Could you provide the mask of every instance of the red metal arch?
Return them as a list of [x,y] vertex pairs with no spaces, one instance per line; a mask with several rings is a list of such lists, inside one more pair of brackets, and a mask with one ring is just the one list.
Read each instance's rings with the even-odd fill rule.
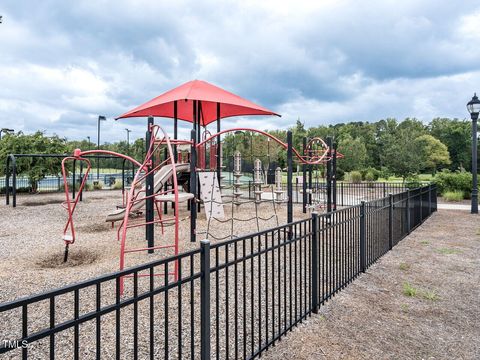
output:
[[[196,145],[196,148],[203,146],[209,141],[223,134],[231,132],[240,131],[246,131],[258,133],[271,139],[276,142],[285,149],[288,149],[288,144],[282,141],[276,137],[266,132],[257,129],[247,128],[235,128],[231,129],[227,129],[219,132],[208,137],[204,140]],[[328,155],[329,149],[326,143],[320,138],[313,138],[320,142],[321,140],[322,145],[325,150],[321,156],[317,157],[315,161],[311,161],[310,156],[303,156],[294,148],[291,149],[295,155],[300,162],[304,164],[311,165],[319,164],[329,160]]]

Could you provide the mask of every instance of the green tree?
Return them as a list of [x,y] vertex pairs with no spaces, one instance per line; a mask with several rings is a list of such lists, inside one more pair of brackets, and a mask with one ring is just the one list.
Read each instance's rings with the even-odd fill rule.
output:
[[431,135],[426,134],[420,136],[415,139],[415,147],[417,147],[422,159],[420,171],[421,170],[433,171],[432,172],[434,176],[438,167],[443,165],[445,166],[451,164],[449,153],[446,145]]
[[357,138],[353,139],[349,134],[345,134],[339,142],[338,147],[339,152],[344,155],[344,158],[338,160],[338,168],[346,172],[354,170],[359,170],[365,167],[366,157],[367,159],[367,152],[365,144],[361,138]]
[[[26,135],[21,132],[3,137],[0,143],[0,174],[5,176],[6,159],[9,154],[64,154],[68,151],[65,139],[60,138],[56,135],[48,137],[38,130],[35,134]],[[28,177],[33,192],[37,191],[38,187],[38,182],[48,175],[58,175],[61,171],[61,158],[18,158],[16,163],[17,167],[17,173]]]
[[380,155],[382,163],[392,173],[403,178],[404,180],[409,176],[418,173],[420,169],[421,157],[419,153],[414,146],[415,134],[405,129],[400,130],[398,128],[394,135],[386,134],[383,138],[383,147]]
[[438,139],[447,146],[450,155],[451,163],[450,169],[453,170],[461,169],[465,168],[471,170],[471,125],[470,121],[456,119],[440,118],[435,118],[429,125],[431,135]]

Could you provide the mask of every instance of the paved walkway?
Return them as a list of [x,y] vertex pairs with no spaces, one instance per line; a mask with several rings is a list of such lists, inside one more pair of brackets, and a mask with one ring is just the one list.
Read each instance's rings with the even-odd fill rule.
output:
[[471,209],[471,205],[460,204],[450,203],[440,203],[436,205],[438,209],[447,210],[451,210],[470,211]]
[[480,291],[478,284],[480,277],[480,217],[463,211],[440,210],[396,246],[363,274],[320,309],[320,313],[309,318],[266,352],[265,359],[325,360],[336,359],[382,360],[439,359],[480,359]]

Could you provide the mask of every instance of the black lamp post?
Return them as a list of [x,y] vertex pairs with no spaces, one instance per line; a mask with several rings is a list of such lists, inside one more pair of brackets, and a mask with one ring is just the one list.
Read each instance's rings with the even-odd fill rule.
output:
[[478,214],[478,190],[477,167],[477,121],[479,116],[480,108],[480,101],[475,93],[471,100],[467,104],[467,108],[471,116],[472,122],[472,170],[473,182],[471,198],[471,214]]
[[1,134],[3,133],[7,134],[8,133],[14,132],[14,130],[12,129],[7,128],[4,128],[0,129],[0,141],[1,139]]
[[[100,122],[102,121],[106,121],[106,117],[104,116],[99,116],[98,119],[97,136],[97,150],[100,149]],[[97,181],[99,178],[99,164],[100,160],[97,156]]]
[[90,150],[91,143],[91,139],[90,136],[87,136],[88,143],[88,147],[87,150]]
[[125,128],[125,129],[127,133],[127,153],[129,149],[129,135],[132,130],[131,130],[127,128]]

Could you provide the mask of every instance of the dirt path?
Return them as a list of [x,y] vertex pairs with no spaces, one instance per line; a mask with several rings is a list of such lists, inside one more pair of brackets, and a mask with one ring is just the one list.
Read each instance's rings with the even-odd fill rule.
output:
[[311,317],[265,354],[267,359],[465,359],[480,359],[480,218],[461,211],[441,210],[397,246],[321,309],[319,314]]

